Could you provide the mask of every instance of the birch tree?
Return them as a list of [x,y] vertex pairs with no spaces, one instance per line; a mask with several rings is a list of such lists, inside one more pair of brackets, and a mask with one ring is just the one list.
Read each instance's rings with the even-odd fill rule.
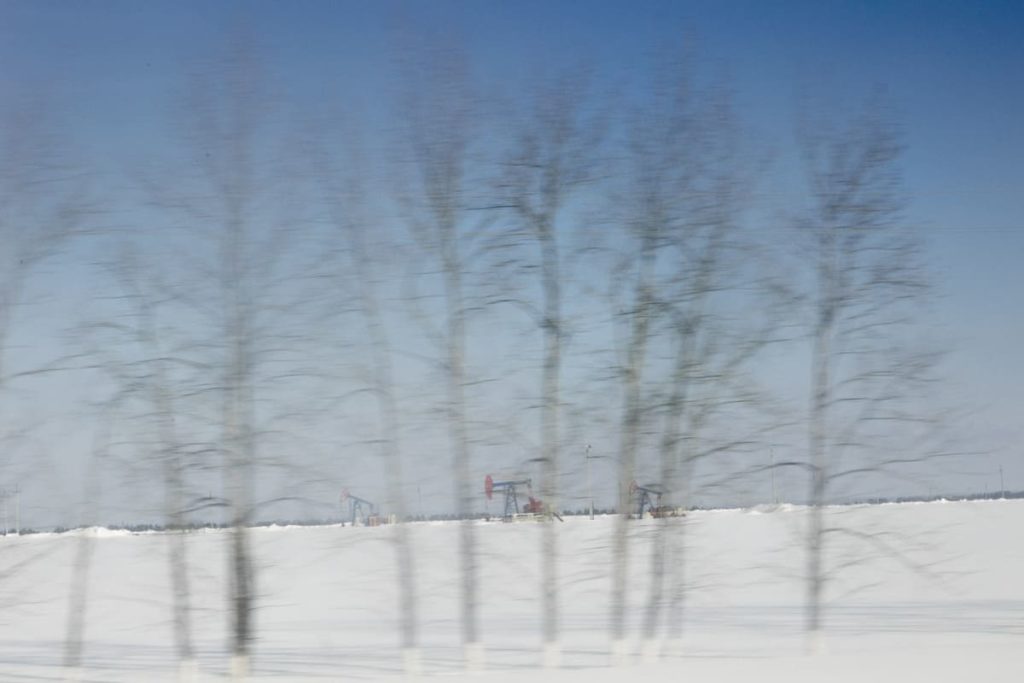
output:
[[[623,390],[619,462],[619,511],[613,535],[613,579],[611,603],[611,636],[616,657],[625,656],[628,568],[630,555],[628,525],[633,502],[630,487],[638,467],[637,453],[643,429],[657,434],[659,487],[678,501],[685,483],[680,470],[682,446],[693,443],[698,420],[695,383],[708,381],[721,340],[712,337],[709,299],[730,285],[728,251],[735,248],[739,207],[734,153],[734,124],[723,89],[698,86],[691,66],[683,60],[670,60],[654,75],[644,106],[633,111],[627,121],[628,174],[626,186],[619,201],[627,248],[621,253],[617,281],[629,282],[628,300],[619,316],[624,333],[619,369]],[[653,532],[649,569],[648,594],[642,627],[645,649],[656,647],[670,545],[681,532],[679,520],[664,517]],[[653,365],[652,350],[668,355],[668,368]],[[663,383],[645,374],[665,376]]]
[[180,370],[204,370],[203,366],[187,356],[168,339],[167,328],[161,329],[160,316],[170,302],[171,295],[157,293],[158,281],[145,281],[139,253],[127,245],[108,269],[120,291],[125,313],[121,319],[108,321],[98,326],[115,332],[117,336],[103,344],[105,360],[101,363],[121,390],[141,404],[145,432],[150,435],[143,446],[152,451],[152,461],[162,481],[164,526],[167,531],[173,637],[182,680],[192,680],[196,668],[192,631],[192,608],[186,533],[187,529],[186,511],[188,496],[186,477],[189,462],[187,446],[179,436],[184,415],[179,405],[195,386],[194,381],[184,382]]
[[289,138],[274,116],[274,95],[254,44],[244,35],[235,36],[223,55],[207,61],[190,84],[180,113],[184,145],[189,164],[174,186],[158,183],[153,189],[154,203],[172,226],[161,245],[176,269],[167,281],[184,319],[191,325],[193,353],[209,367],[206,386],[196,390],[218,417],[210,424],[223,482],[223,497],[204,504],[223,506],[227,514],[228,606],[232,677],[246,677],[256,630],[254,619],[257,611],[256,564],[249,530],[259,503],[256,490],[258,467],[267,459],[260,451],[268,433],[274,401],[262,381],[271,362],[280,365],[301,352],[302,331],[291,328],[296,319],[287,317],[300,309],[287,299],[295,293],[298,216],[284,192],[294,179],[284,171],[291,170],[276,143]]
[[[541,476],[540,493],[548,508],[557,512],[559,503],[561,373],[566,335],[566,317],[563,310],[566,278],[564,263],[567,209],[582,185],[593,180],[596,174],[597,148],[603,130],[587,100],[584,73],[567,72],[534,84],[526,96],[526,111],[513,128],[511,153],[502,166],[500,203],[510,208],[515,220],[515,231],[525,245],[534,244],[536,256],[524,259],[535,267],[539,279],[540,303],[535,317],[543,337],[543,352],[541,388]],[[542,639],[546,666],[557,665],[560,660],[560,612],[558,600],[558,550],[556,525],[547,523],[541,530]]]
[[467,667],[482,668],[484,656],[479,623],[479,582],[477,562],[477,545],[471,513],[476,488],[471,481],[472,456],[466,402],[467,307],[466,303],[467,245],[474,221],[471,215],[471,152],[479,130],[479,100],[463,56],[453,50],[434,49],[421,53],[419,65],[409,65],[406,75],[408,82],[402,102],[406,119],[400,146],[410,163],[413,178],[403,202],[414,239],[439,274],[442,306],[439,328],[426,324],[423,331],[441,354],[445,386],[445,413],[452,459],[457,514],[460,518],[459,553],[461,635]]
[[627,125],[627,156],[629,169],[621,199],[625,208],[621,216],[627,246],[620,255],[615,270],[628,284],[627,297],[619,322],[625,330],[623,347],[618,367],[623,393],[618,460],[618,503],[612,542],[612,592],[610,602],[610,633],[614,655],[621,660],[625,655],[628,570],[629,564],[628,521],[632,504],[630,486],[635,476],[642,423],[650,410],[644,390],[643,377],[660,297],[666,296],[658,281],[659,256],[664,255],[672,231],[686,225],[685,214],[690,186],[698,170],[697,163],[694,105],[685,76],[680,72],[656,82],[652,94],[652,106],[631,113]]
[[[639,468],[638,451],[644,435],[652,437],[663,506],[681,510],[687,506],[697,463],[714,456],[748,447],[758,440],[757,427],[710,430],[728,412],[735,418],[738,406],[758,403],[746,367],[768,342],[779,320],[772,282],[763,276],[757,245],[744,223],[759,165],[744,155],[741,130],[727,85],[704,82],[689,55],[663,59],[645,87],[643,105],[633,108],[625,122],[626,172],[611,213],[623,228],[612,285],[625,296],[617,314],[621,337],[618,368],[623,392],[619,462],[619,513],[614,526],[610,633],[615,657],[625,658],[628,573],[631,552],[628,525],[633,503],[630,487]],[[681,622],[684,518],[664,513],[651,531],[646,600],[642,614],[641,633],[645,657],[658,654],[663,633],[678,639]]]
[[[88,230],[87,221],[94,210],[81,164],[72,155],[73,141],[61,133],[54,103],[41,95],[4,83],[0,90],[0,420],[4,450],[0,466],[6,474],[17,462],[16,450],[12,445],[17,437],[28,432],[28,427],[16,427],[11,414],[17,403],[8,403],[8,390],[14,382],[66,367],[66,358],[48,359],[41,365],[25,367],[11,354],[10,344],[21,314],[27,310],[26,291],[39,267]],[[24,569],[28,561],[0,556],[0,572],[7,576]]]
[[[741,134],[727,86],[715,85],[696,90],[700,101],[680,123],[675,137],[683,140],[683,168],[674,175],[678,195],[665,232],[668,268],[659,288],[660,311],[670,350],[668,384],[655,402],[655,417],[662,421],[657,449],[661,484],[678,509],[687,507],[697,466],[706,459],[758,445],[772,424],[760,425],[755,412],[766,402],[756,389],[748,365],[775,336],[785,298],[778,296],[779,285],[763,272],[760,249],[744,222],[756,176],[743,166],[759,167],[743,156]],[[684,518],[663,515],[654,530],[643,634],[648,652],[659,649],[659,622],[665,610],[669,637],[678,641],[681,625]],[[669,109],[686,112],[683,102]]]
[[904,202],[898,165],[902,148],[897,131],[879,98],[872,100],[859,112],[830,126],[819,122],[805,128],[803,148],[810,189],[810,208],[798,227],[807,239],[811,268],[811,303],[813,314],[810,359],[810,398],[807,426],[809,487],[806,536],[805,625],[812,647],[820,640],[824,594],[830,571],[828,564],[828,540],[838,535],[852,536],[870,546],[884,545],[883,539],[830,524],[824,509],[846,479],[924,460],[930,456],[918,449],[902,450],[899,441],[929,419],[913,401],[927,383],[933,359],[930,353],[911,342],[908,333],[925,288],[919,246],[903,217]]
[[400,437],[403,420],[399,408],[393,365],[393,351],[382,307],[378,271],[382,261],[378,251],[383,247],[372,238],[384,232],[383,226],[371,223],[365,211],[366,187],[359,175],[367,170],[366,160],[343,144],[337,153],[322,151],[318,156],[318,173],[325,191],[329,220],[337,234],[337,249],[341,257],[338,266],[349,275],[345,280],[363,323],[370,357],[370,388],[376,400],[378,441],[384,466],[389,503],[398,521],[393,529],[398,579],[400,631],[405,672],[414,676],[420,669],[418,646],[418,606],[414,557],[410,533],[406,524],[407,510],[403,493],[403,459]]

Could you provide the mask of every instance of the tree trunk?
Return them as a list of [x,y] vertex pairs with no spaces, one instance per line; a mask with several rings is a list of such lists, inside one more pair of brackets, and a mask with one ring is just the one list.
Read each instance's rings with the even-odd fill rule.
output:
[[465,330],[460,262],[457,252],[454,225],[450,224],[444,227],[441,243],[445,282],[448,329],[447,347],[448,353],[447,398],[449,433],[455,456],[453,464],[456,480],[457,511],[461,521],[459,552],[461,573],[461,630],[467,666],[473,669],[483,667],[478,620],[478,580],[476,562],[476,544],[474,522],[470,517],[472,511],[473,491],[470,479],[470,454],[466,418],[464,354]]
[[614,656],[619,659],[625,658],[625,630],[628,583],[628,522],[631,512],[630,486],[635,476],[636,457],[643,409],[641,393],[642,387],[641,381],[649,335],[652,300],[648,274],[654,264],[653,243],[645,247],[641,261],[636,290],[634,307],[630,319],[632,328],[624,371],[625,379],[624,408],[619,469],[618,513],[613,530],[613,554],[610,632]]
[[[551,513],[558,513],[559,434],[558,429],[560,403],[559,388],[561,357],[560,269],[557,243],[548,226],[542,240],[543,285],[545,305],[544,337],[542,441],[542,477],[541,496]],[[556,528],[552,517],[542,528],[541,559],[542,563],[541,582],[541,593],[543,597],[543,622],[542,631],[545,665],[557,666],[559,662],[558,550]]]
[[367,266],[369,256],[356,226],[350,232],[355,266],[361,286],[362,306],[371,342],[374,368],[374,380],[385,463],[387,488],[391,506],[397,518],[394,535],[398,576],[401,646],[404,652],[406,673],[410,675],[418,674],[418,615],[413,552],[405,520],[407,512],[402,492],[403,474],[401,450],[399,446],[400,422],[397,402],[394,392],[389,340],[382,320],[374,286]]
[[[687,410],[687,400],[695,354],[696,339],[692,325],[688,324],[681,330],[675,368],[672,379],[672,389],[666,406],[667,414],[659,450],[661,483],[668,495],[677,496],[680,483],[688,481],[692,465],[690,449],[680,449],[680,443],[692,443],[692,435],[682,435],[682,426]],[[652,540],[648,597],[644,617],[643,636],[650,650],[657,636],[658,624],[664,602],[666,575],[666,564],[669,556],[670,532],[674,531],[676,525],[670,525],[670,518],[662,518],[656,526]],[[679,466],[676,462],[682,460],[683,477],[679,476]]]
[[812,389],[809,425],[810,487],[808,500],[809,512],[806,542],[807,559],[805,621],[809,649],[815,650],[820,646],[821,632],[821,602],[824,583],[823,560],[824,529],[823,520],[827,478],[827,439],[828,407],[831,400],[830,366],[831,342],[836,315],[836,303],[835,239],[827,232],[821,243],[821,259],[818,272],[820,297],[818,305],[818,319],[812,352]]

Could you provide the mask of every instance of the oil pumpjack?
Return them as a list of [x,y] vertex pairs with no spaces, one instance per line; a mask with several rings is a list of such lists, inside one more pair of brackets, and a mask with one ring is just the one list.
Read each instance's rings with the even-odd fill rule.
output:
[[[485,480],[485,494],[488,500],[491,500],[496,492],[505,494],[502,521],[511,521],[517,517],[525,515],[536,517],[551,515],[561,521],[561,517],[555,512],[546,508],[542,501],[532,497],[532,479],[500,481],[494,481],[491,475],[486,475]],[[527,491],[526,496],[528,501],[520,507],[519,498],[521,489],[525,487]]]
[[369,501],[350,494],[347,488],[342,490],[340,499],[343,506],[347,501],[349,508],[349,521],[351,526],[356,526],[359,522],[366,526],[376,526],[379,520],[376,509],[376,505]]
[[632,480],[629,489],[631,497],[637,501],[636,519],[643,519],[646,513],[655,518],[680,516],[679,512],[673,507],[661,504],[662,497],[666,491],[654,485],[641,486]]

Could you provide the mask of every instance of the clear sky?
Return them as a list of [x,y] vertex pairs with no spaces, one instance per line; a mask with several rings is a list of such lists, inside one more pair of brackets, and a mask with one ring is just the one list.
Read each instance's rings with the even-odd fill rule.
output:
[[[544,70],[545,64],[589,63],[608,84],[630,79],[658,48],[685,39],[708,69],[733,82],[741,116],[765,149],[790,148],[801,103],[806,96],[830,103],[857,104],[874,84],[886,86],[908,144],[903,167],[912,202],[907,215],[928,238],[937,296],[930,328],[952,348],[946,363],[949,391],[973,413],[964,427],[986,452],[961,479],[943,482],[951,490],[995,489],[1000,464],[1009,489],[1024,486],[1024,206],[1024,2],[959,2],[731,2],[471,1],[373,2],[141,2],[125,1],[69,2],[0,0],[0,92],[37,87],[57,104],[65,134],[93,163],[95,188],[103,197],[119,197],[130,184],[130,169],[168,151],[167,124],[188,73],[218,48],[241,18],[266,49],[268,63],[288,103],[299,111],[338,103],[378,115],[383,130],[394,92],[394,61],[404,35],[426,32],[464,42],[477,74],[493,89]],[[773,190],[782,205],[797,181],[793,161],[781,152]],[[49,275],[64,286],[88,275],[69,259]],[[47,319],[38,327],[59,335],[60,322]]]

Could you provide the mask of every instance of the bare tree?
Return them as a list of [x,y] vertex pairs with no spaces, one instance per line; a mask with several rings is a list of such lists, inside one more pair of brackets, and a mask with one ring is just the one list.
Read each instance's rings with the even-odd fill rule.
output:
[[[55,103],[40,94],[7,85],[0,94],[0,398],[13,381],[63,369],[68,365],[67,358],[49,359],[41,365],[22,367],[10,356],[9,342],[34,272],[48,259],[58,254],[70,240],[86,231],[86,221],[92,209],[82,166],[74,157],[72,141],[61,133]],[[13,430],[8,423],[3,431],[5,440],[14,432],[24,434],[24,429]],[[12,449],[8,444],[2,464],[10,466]]]
[[[71,238],[82,233],[90,208],[81,168],[70,160],[70,142],[59,134],[53,103],[40,96],[35,97],[11,87],[0,92],[0,399],[13,381],[62,368],[66,359],[54,359],[41,366],[23,368],[12,362],[8,347],[19,307],[25,303],[25,292],[34,271],[46,260],[57,254]],[[79,661],[80,631],[72,604],[65,651],[65,663]],[[5,454],[0,466],[10,466],[11,450],[9,438],[12,432],[24,434],[27,428],[14,429],[9,423],[4,425]],[[88,562],[88,540],[83,537],[77,556]],[[8,575],[24,567],[27,561],[5,565],[3,574]],[[73,586],[72,601],[76,594]]]
[[62,248],[68,239],[82,232],[84,219],[90,210],[80,169],[68,161],[66,142],[57,134],[53,117],[45,101],[26,97],[16,92],[9,92],[0,101],[0,229],[0,388],[13,378],[6,373],[5,352],[15,310],[21,301],[26,282],[35,268]]
[[[694,384],[707,377],[718,340],[709,339],[708,299],[725,287],[726,252],[736,230],[735,168],[728,157],[734,129],[723,93],[697,87],[690,65],[674,59],[655,76],[648,101],[631,114],[627,123],[628,167],[627,186],[617,199],[628,239],[616,269],[630,285],[629,300],[618,318],[625,330],[620,368],[624,395],[620,433],[619,476],[619,511],[613,539],[614,556],[610,627],[615,655],[624,657],[628,558],[628,523],[633,507],[631,486],[637,472],[637,452],[644,424],[652,424],[659,415],[664,418],[659,441],[659,489],[670,496],[680,495],[680,448],[695,436]],[[651,547],[649,590],[642,631],[647,649],[654,645],[662,606],[670,535],[678,535],[674,519],[665,517],[655,530]],[[668,344],[670,363],[668,371],[656,372],[667,380],[645,382],[645,372],[652,363],[650,346]]]
[[[563,301],[566,278],[563,266],[566,210],[579,187],[595,178],[597,153],[602,127],[588,106],[584,74],[572,71],[538,83],[527,98],[527,111],[513,132],[511,154],[504,163],[500,189],[502,205],[510,207],[517,221],[516,233],[537,247],[537,256],[528,260],[535,263],[540,282],[541,302],[535,317],[543,335],[543,359],[541,401],[541,496],[550,510],[557,512],[559,504],[559,471],[561,391],[561,372],[566,334]],[[555,524],[545,524],[541,533],[542,638],[546,665],[555,666],[560,660],[560,637],[558,593],[558,548]]]
[[[259,414],[256,401],[271,363],[284,364],[300,352],[301,330],[290,329],[296,319],[287,317],[298,309],[287,298],[295,295],[296,223],[299,219],[283,192],[292,179],[274,141],[288,139],[282,128],[274,128],[274,95],[253,41],[244,34],[236,34],[222,57],[208,61],[190,85],[181,112],[185,146],[190,164],[173,187],[154,182],[153,197],[173,228],[161,237],[166,259],[178,269],[167,278],[168,296],[173,296],[183,317],[191,323],[190,353],[208,367],[206,386],[194,389],[195,399],[215,397],[218,419],[209,425],[223,478],[223,498],[205,501],[202,505],[226,508],[228,527],[228,609],[232,676],[243,679],[247,674],[255,632],[256,568],[249,528],[261,503],[256,494],[257,473],[264,460],[260,449],[268,437],[273,403],[269,394],[260,396],[264,408]],[[274,379],[290,376],[279,371]]]
[[[699,159],[691,145],[700,138],[695,134],[694,107],[685,75],[680,72],[658,82],[652,94],[654,103],[649,109],[633,112],[627,125],[629,172],[622,198],[624,230],[629,239],[614,270],[629,282],[629,298],[618,321],[626,330],[619,366],[623,395],[620,435],[617,516],[613,533],[612,593],[610,603],[610,633],[614,655],[620,659],[625,656],[626,600],[628,577],[628,522],[631,512],[631,485],[635,476],[642,423],[650,408],[645,397],[643,375],[648,362],[648,351],[659,303],[657,297],[666,295],[657,279],[659,258],[670,244],[669,235],[689,224],[684,221],[690,187],[697,170],[696,163]],[[675,396],[682,390],[683,384],[677,381],[673,386]]]
[[475,489],[471,481],[471,453],[466,400],[466,368],[467,320],[465,278],[467,272],[466,249],[471,229],[469,175],[470,153],[478,128],[478,100],[463,56],[454,51],[426,50],[417,65],[408,64],[408,85],[402,102],[408,119],[402,146],[413,164],[414,181],[405,202],[409,221],[417,244],[437,267],[441,277],[442,329],[427,332],[444,357],[445,407],[449,439],[452,448],[457,514],[462,519],[459,544],[461,633],[467,667],[481,668],[484,656],[479,625],[479,585],[476,542],[471,512]]
[[926,380],[934,358],[908,342],[907,330],[925,288],[918,245],[902,217],[903,202],[898,165],[901,148],[899,136],[880,100],[872,99],[861,113],[832,128],[820,122],[805,127],[804,154],[810,185],[811,208],[799,228],[807,236],[813,275],[811,300],[813,319],[808,427],[808,462],[802,465],[809,470],[805,625],[812,647],[821,639],[823,596],[829,572],[827,565],[827,540],[837,534],[856,533],[827,523],[824,507],[837,492],[837,485],[848,478],[918,461],[928,456],[919,451],[899,452],[893,448],[900,436],[928,419],[909,402]]
[[645,657],[658,654],[662,619],[667,614],[667,633],[677,638],[681,624],[684,521],[678,514],[688,505],[697,463],[714,456],[746,448],[756,441],[758,428],[713,430],[716,421],[758,401],[745,368],[771,338],[771,329],[779,323],[771,284],[758,267],[760,252],[743,222],[758,164],[742,158],[741,134],[728,86],[703,83],[691,57],[677,55],[661,60],[646,88],[643,104],[630,112],[625,122],[625,171],[618,191],[610,195],[612,216],[622,225],[611,293],[620,292],[627,299],[617,305],[617,323],[620,331],[618,374],[623,389],[619,462],[619,512],[613,532],[613,559],[610,632],[615,657],[625,658],[629,545],[628,520],[637,506],[631,488],[639,468],[638,451],[645,436],[654,438],[661,508],[653,511],[659,518],[650,535],[647,593],[641,629]]
[[252,107],[258,106],[250,81],[254,77],[248,55],[235,55],[223,67],[224,85],[228,95],[226,118],[218,132],[224,147],[219,151],[225,156],[211,170],[222,194],[218,246],[224,314],[223,337],[225,348],[223,383],[222,446],[224,456],[225,490],[231,516],[230,589],[233,674],[238,677],[246,676],[254,631],[253,620],[256,599],[255,570],[248,527],[253,503],[255,453],[253,340],[255,311],[253,297],[254,258],[251,237],[251,204],[254,188],[251,184]]
[[122,293],[120,298],[126,310],[121,322],[110,320],[91,327],[117,332],[118,338],[97,345],[91,355],[100,358],[100,367],[105,369],[126,396],[134,394],[144,407],[142,414],[152,435],[147,442],[153,453],[153,462],[162,476],[164,521],[168,543],[168,569],[170,574],[173,636],[182,681],[194,677],[195,659],[192,632],[192,613],[186,534],[186,511],[188,495],[185,478],[189,463],[185,446],[179,436],[179,425],[183,418],[178,403],[193,389],[194,383],[182,383],[179,369],[197,369],[197,362],[178,352],[167,338],[167,328],[161,335],[159,319],[161,311],[172,299],[169,294],[159,295],[155,290],[160,282],[144,281],[143,268],[136,250],[126,246],[109,268]]
[[399,615],[405,673],[415,676],[420,670],[418,647],[418,613],[414,555],[408,527],[405,523],[407,512],[403,491],[403,471],[400,438],[402,421],[397,399],[390,339],[384,320],[375,265],[383,264],[369,237],[381,228],[370,223],[364,211],[365,186],[360,175],[368,166],[357,153],[351,151],[336,158],[323,151],[319,159],[319,174],[324,185],[330,221],[337,231],[343,260],[341,266],[350,276],[350,286],[365,328],[372,368],[370,386],[376,400],[379,444],[384,465],[389,500],[398,522],[393,529],[398,573]]
[[[698,104],[687,111],[684,101],[669,108],[678,113],[675,135],[686,147],[674,150],[685,157],[675,175],[677,200],[666,203],[669,273],[658,294],[671,352],[669,383],[657,413],[663,420],[658,449],[661,487],[677,503],[675,512],[663,511],[652,540],[649,588],[643,631],[648,650],[656,650],[659,618],[667,601],[669,637],[679,638],[682,581],[678,579],[685,561],[682,543],[684,520],[674,514],[688,504],[696,466],[706,458],[758,444],[757,427],[708,429],[724,415],[736,420],[738,406],[756,405],[759,398],[745,368],[769,341],[779,320],[772,282],[761,275],[757,245],[745,229],[743,219],[754,178],[752,172],[743,170],[739,129],[727,87],[715,86],[689,93],[698,97]],[[713,438],[714,430],[728,435]],[[749,415],[741,422],[754,424]]]

